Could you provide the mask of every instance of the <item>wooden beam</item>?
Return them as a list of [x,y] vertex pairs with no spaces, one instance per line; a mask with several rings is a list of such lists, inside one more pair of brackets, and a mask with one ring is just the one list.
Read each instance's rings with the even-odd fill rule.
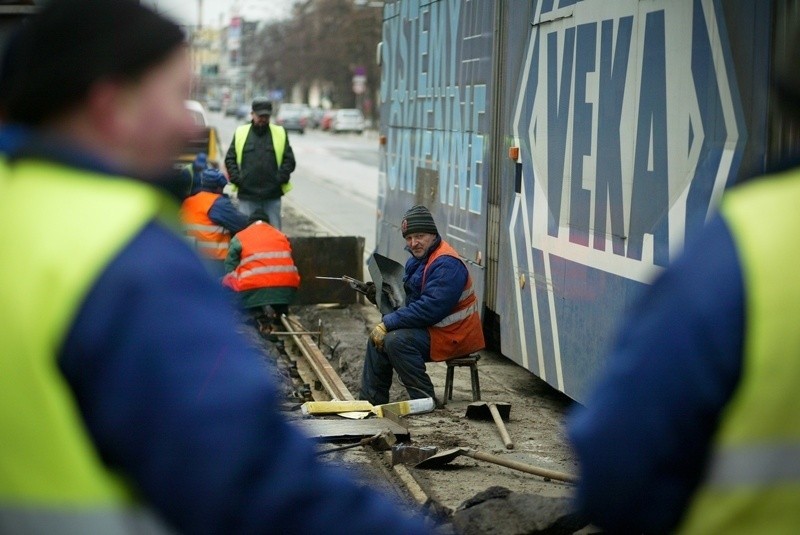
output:
[[354,420],[338,418],[333,419],[311,418],[290,422],[299,428],[306,436],[319,441],[358,439],[370,437],[384,430],[389,430],[394,434],[398,441],[407,441],[410,437],[409,431],[402,426],[388,419],[382,418],[371,418],[360,420]]
[[[297,346],[303,354],[325,389],[333,399],[344,401],[351,401],[355,399],[310,335],[305,334],[301,335],[292,335]],[[281,321],[288,331],[302,331],[303,327],[299,320],[296,316],[282,316]]]

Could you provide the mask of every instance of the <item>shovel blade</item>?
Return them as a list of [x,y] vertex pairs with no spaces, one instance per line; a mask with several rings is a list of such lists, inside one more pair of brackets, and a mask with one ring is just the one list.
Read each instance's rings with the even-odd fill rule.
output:
[[468,405],[465,416],[469,419],[486,420],[493,420],[489,405],[494,404],[500,416],[503,421],[508,421],[510,416],[511,403],[497,402],[492,403],[483,401],[473,402]]
[[465,448],[457,447],[436,454],[416,464],[414,468],[427,469],[433,469],[440,468],[459,456],[464,454],[468,451]]

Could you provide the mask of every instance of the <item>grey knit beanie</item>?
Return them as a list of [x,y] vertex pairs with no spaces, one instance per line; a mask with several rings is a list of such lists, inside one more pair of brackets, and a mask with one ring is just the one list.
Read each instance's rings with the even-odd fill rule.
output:
[[422,233],[439,234],[433,218],[429,210],[425,207],[421,205],[416,205],[407,211],[403,218],[401,225],[402,234],[404,238],[409,234]]

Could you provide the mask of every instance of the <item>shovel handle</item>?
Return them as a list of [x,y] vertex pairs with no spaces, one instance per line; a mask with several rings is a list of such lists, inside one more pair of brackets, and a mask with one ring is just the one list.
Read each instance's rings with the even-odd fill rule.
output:
[[497,408],[497,406],[493,403],[489,403],[488,406],[495,423],[500,433],[502,439],[507,449],[513,449],[514,445],[506,428]]
[[479,451],[470,450],[464,453],[471,458],[496,464],[531,474],[555,480],[573,483],[577,482],[577,477],[566,473],[550,470],[511,460],[505,459],[501,457]]

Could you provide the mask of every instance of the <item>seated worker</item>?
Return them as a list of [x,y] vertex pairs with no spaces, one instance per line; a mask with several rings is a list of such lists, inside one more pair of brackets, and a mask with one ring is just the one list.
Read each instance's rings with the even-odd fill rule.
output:
[[209,168],[206,152],[199,152],[191,163],[184,165],[180,172],[180,178],[182,186],[182,194],[184,198],[195,194],[199,192],[201,188],[201,176],[203,171]]
[[224,266],[226,274],[223,279],[222,284],[240,294],[242,306],[251,313],[256,321],[260,323],[267,319],[272,320],[287,312],[300,283],[300,277],[292,259],[290,243],[285,234],[269,224],[267,216],[260,210],[256,210],[249,218],[249,226],[235,235],[231,240]]
[[183,201],[180,212],[186,234],[192,241],[212,274],[220,277],[224,275],[224,261],[227,254],[231,236],[247,226],[247,218],[237,210],[230,199],[221,193],[227,181],[221,171],[214,169],[206,169],[201,174],[200,191],[190,196]]
[[405,306],[383,316],[383,321],[372,330],[367,345],[359,398],[375,405],[388,403],[393,371],[397,372],[411,399],[430,397],[436,399],[433,385],[426,371],[426,361],[443,361],[466,355],[485,347],[483,333],[472,282],[468,269],[455,250],[441,238],[431,214],[427,208],[418,205],[407,211],[400,226],[411,256],[405,264],[404,286],[406,294]]

